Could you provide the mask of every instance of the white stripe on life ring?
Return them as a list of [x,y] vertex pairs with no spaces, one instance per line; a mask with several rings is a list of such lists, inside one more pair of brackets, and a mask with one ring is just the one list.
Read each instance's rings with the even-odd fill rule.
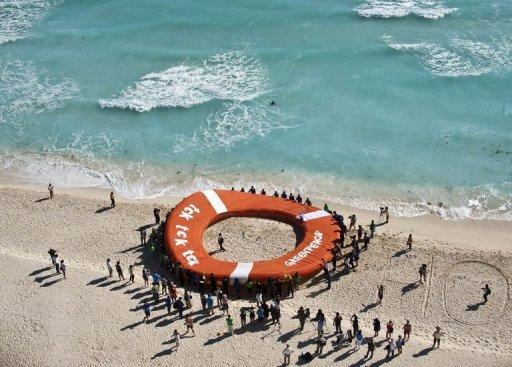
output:
[[208,200],[218,215],[219,214],[224,213],[228,211],[225,205],[217,194],[214,190],[204,190],[202,192]]
[[311,220],[328,216],[332,215],[331,214],[323,210],[318,210],[316,211],[304,214],[299,215],[298,217],[304,221],[308,221]]
[[239,262],[233,272],[231,273],[230,278],[231,282],[235,281],[234,280],[234,279],[238,279],[241,283],[245,283],[248,279],[251,271],[253,267],[253,262]]

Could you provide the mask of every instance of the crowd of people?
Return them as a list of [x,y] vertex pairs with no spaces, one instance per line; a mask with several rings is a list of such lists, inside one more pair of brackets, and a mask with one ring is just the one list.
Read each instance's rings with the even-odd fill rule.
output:
[[[141,308],[144,313],[144,321],[149,322],[153,309],[163,300],[168,315],[174,311],[179,319],[184,321],[185,333],[181,334],[177,328],[173,332],[173,350],[178,350],[183,335],[190,332],[195,336],[193,312],[200,311],[206,317],[214,315],[217,309],[225,318],[226,332],[233,336],[235,328],[234,309],[230,307],[230,300],[245,298],[249,304],[237,310],[241,331],[253,324],[271,324],[277,331],[281,329],[281,307],[287,298],[292,298],[303,282],[299,274],[287,275],[280,280],[270,276],[266,282],[255,282],[249,279],[243,285],[236,277],[232,282],[227,278],[217,281],[213,273],[208,276],[192,272],[171,259],[166,253],[163,238],[164,223],[160,222],[160,209],[154,208],[155,226],[148,237],[145,227],[140,229],[141,244],[151,255],[152,259],[158,259],[160,263],[159,271],[141,268],[141,276],[145,287],[151,287],[151,299],[143,299]],[[377,342],[381,328],[381,321],[377,318],[372,319],[373,335],[364,334],[357,314],[353,314],[348,320],[352,327],[342,331],[342,317],[340,312],[336,312],[330,321],[320,308],[312,318],[309,308],[300,307],[294,316],[299,322],[297,332],[301,333],[306,327],[308,321],[312,322],[317,332],[314,352],[302,351],[300,357],[306,361],[324,353],[328,338],[333,337],[332,349],[338,349],[345,345],[353,345],[354,351],[359,350],[364,343],[367,347],[367,351],[363,359],[368,360],[373,358],[375,350],[384,344],[385,358],[390,359],[401,354],[412,333],[412,325],[410,320],[406,320],[400,331],[396,333],[395,324],[391,319],[385,325],[386,333],[384,339]],[[327,288],[331,287],[332,273],[338,270],[338,261],[343,262],[342,273],[348,273],[356,270],[362,251],[367,251],[375,234],[377,226],[372,219],[367,231],[358,222],[355,214],[348,216],[349,221],[347,227],[343,215],[332,210],[325,203],[324,210],[330,213],[340,229],[340,236],[332,251],[331,269],[325,260],[321,265]],[[119,280],[125,280],[123,267],[120,260],[116,261],[114,267],[110,258],[105,261],[109,278],[113,277],[115,268]],[[308,197],[304,202],[301,195],[287,194],[284,190],[280,195],[276,190],[272,196],[306,205],[313,205]],[[54,249],[48,251],[57,273],[62,273],[66,279],[66,266]],[[438,325],[433,334],[433,348],[438,348],[445,334]],[[288,365],[294,350],[287,344],[283,351],[284,364]],[[419,270],[420,283],[427,282],[427,264],[422,264]],[[385,288],[380,284],[377,288],[377,305],[381,305],[384,298]],[[380,213],[381,224],[389,222],[389,209],[383,206]],[[129,282],[135,283],[135,264],[128,266]],[[487,283],[483,289],[485,303],[492,292]],[[225,252],[223,235],[219,233],[218,240],[219,249]],[[193,297],[195,291],[199,296],[200,305],[194,310]],[[411,252],[413,240],[410,234],[405,247]],[[113,191],[110,196],[111,206],[115,208],[115,199]],[[50,183],[49,188],[51,199],[54,195],[53,187]],[[252,185],[248,193],[256,194],[256,189]],[[335,327],[329,336],[329,323]],[[262,189],[259,194],[266,195],[266,191]]]

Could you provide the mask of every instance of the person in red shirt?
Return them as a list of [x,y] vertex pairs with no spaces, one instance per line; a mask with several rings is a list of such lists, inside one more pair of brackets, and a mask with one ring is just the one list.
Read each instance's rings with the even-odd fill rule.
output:
[[404,341],[408,341],[409,339],[412,328],[412,326],[409,320],[407,320],[405,325],[403,327],[404,337]]

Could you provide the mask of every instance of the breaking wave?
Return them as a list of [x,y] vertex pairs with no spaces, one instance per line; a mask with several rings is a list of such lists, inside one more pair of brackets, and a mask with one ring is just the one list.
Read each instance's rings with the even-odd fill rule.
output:
[[178,136],[177,141],[173,146],[173,150],[176,154],[187,150],[202,151],[229,150],[237,144],[247,142],[256,137],[264,137],[272,131],[278,129],[285,129],[289,127],[283,124],[284,117],[277,108],[269,107],[268,105],[256,104],[247,105],[241,102],[225,102],[221,109],[209,115],[205,124],[193,133],[192,136]]
[[8,60],[10,61],[0,62],[0,123],[27,114],[36,114],[54,110],[63,106],[66,101],[71,99],[78,93],[79,89],[78,85],[72,80],[67,78],[59,80],[55,80],[44,71],[38,71],[31,62],[16,60]]
[[436,76],[449,77],[455,77],[478,76],[490,73],[498,74],[512,69],[512,43],[508,40],[503,40],[490,43],[474,41],[465,39],[456,38],[448,40],[448,45],[444,47],[437,44],[424,42],[416,43],[398,43],[393,41],[391,37],[385,35],[382,38],[390,48],[402,52],[409,52],[417,54],[425,70]]
[[240,101],[250,100],[264,93],[267,87],[267,80],[266,71],[257,58],[241,51],[232,51],[224,53],[220,53],[213,56],[196,65],[192,64],[184,64],[170,68],[161,72],[151,73],[144,76],[136,83],[122,91],[119,96],[109,99],[102,99],[98,102],[102,108],[113,108],[130,109],[139,112],[145,112],[155,108],[167,108],[182,107],[186,108],[207,102],[214,99]]
[[11,42],[27,37],[30,33],[31,28],[36,24],[45,18],[53,7],[58,5],[62,2],[58,0],[0,0],[0,45],[4,43]]
[[368,18],[372,17],[383,18],[400,18],[410,16],[415,16],[427,19],[439,19],[458,10],[455,8],[449,8],[445,6],[443,1],[435,0],[365,0],[367,1],[354,9],[360,16]]

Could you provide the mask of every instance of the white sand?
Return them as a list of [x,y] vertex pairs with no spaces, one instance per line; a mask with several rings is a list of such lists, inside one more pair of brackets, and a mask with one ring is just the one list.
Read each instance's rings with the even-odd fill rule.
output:
[[[65,195],[57,188],[57,199],[38,202],[47,193],[27,190],[5,188],[0,190],[0,273],[1,277],[0,366],[138,366],[142,365],[205,366],[279,366],[282,361],[282,350],[287,342],[295,350],[291,364],[297,363],[300,350],[313,352],[316,331],[310,322],[302,334],[293,332],[298,323],[292,316],[301,305],[315,310],[321,307],[329,318],[328,344],[323,354],[312,361],[311,366],[332,365],[335,361],[347,366],[512,366],[512,319],[509,284],[512,274],[512,224],[507,222],[479,221],[444,221],[434,217],[392,219],[390,224],[379,228],[369,251],[363,253],[358,270],[346,276],[335,274],[332,290],[323,291],[325,283],[313,281],[303,285],[294,298],[283,301],[281,334],[272,327],[252,328],[226,338],[225,320],[217,315],[211,319],[195,314],[196,337],[184,336],[179,351],[170,353],[172,330],[186,331],[182,321],[166,314],[163,304],[152,312],[150,323],[144,325],[140,302],[149,297],[149,288],[142,288],[141,266],[157,269],[150,256],[139,245],[138,227],[152,222],[153,201],[170,206],[177,198],[167,198],[135,202],[120,202],[116,208],[99,213],[94,212],[108,203],[108,193],[97,190],[67,190],[71,195]],[[287,225],[252,219],[232,219],[215,225],[205,236],[215,251],[215,236],[220,230],[226,239],[224,258],[242,260],[275,257],[292,248],[295,242],[293,231]],[[395,320],[397,332],[408,317],[413,323],[413,334],[402,355],[385,364],[383,347],[377,348],[373,361],[362,363],[366,345],[356,352],[346,345],[338,350],[332,350],[332,315],[337,311],[342,312],[344,331],[350,327],[348,319],[351,314],[358,313],[365,336],[371,335],[371,320],[378,316],[383,324],[390,319]],[[122,262],[127,277],[127,264],[137,264],[135,285],[108,279],[104,261],[108,257]],[[57,248],[67,264],[68,280],[55,275],[46,251],[51,247]],[[440,349],[427,352],[435,325],[441,325],[446,333]],[[431,270],[426,285],[408,286],[418,278],[418,266],[426,262]],[[480,287],[489,282],[493,292],[487,305],[473,306],[481,300]],[[406,237],[411,231],[416,240],[412,252],[395,256],[404,246]],[[366,307],[376,301],[376,285],[385,284],[385,296],[382,306]],[[367,223],[376,213],[336,207],[346,214],[354,212]],[[239,326],[238,309],[253,301],[232,301],[231,306],[237,330]],[[200,307],[197,294],[194,298],[194,311]],[[376,342],[383,340],[383,332]]]

